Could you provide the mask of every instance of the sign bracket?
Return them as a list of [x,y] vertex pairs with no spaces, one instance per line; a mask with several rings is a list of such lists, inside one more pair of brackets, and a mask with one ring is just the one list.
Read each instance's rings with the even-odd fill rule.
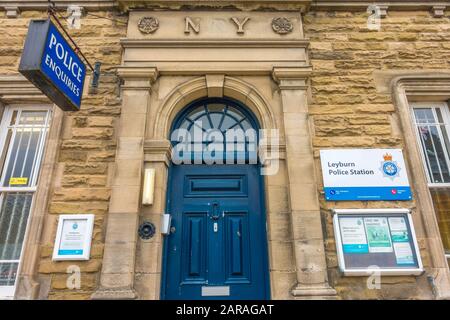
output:
[[90,86],[93,88],[97,88],[98,86],[100,75],[100,68],[101,62],[95,62],[94,67],[92,65],[72,38],[64,27],[59,20],[56,9],[56,5],[52,0],[48,0],[48,16],[53,17],[55,21],[65,34],[68,38],[74,47],[75,52],[80,54],[81,56],[93,73],[93,75]]

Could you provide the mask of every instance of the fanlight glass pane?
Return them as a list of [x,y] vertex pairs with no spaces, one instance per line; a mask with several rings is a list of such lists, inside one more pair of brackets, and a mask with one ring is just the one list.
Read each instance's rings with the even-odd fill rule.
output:
[[[182,139],[185,141],[190,141],[190,145],[181,145],[180,138],[180,133],[172,134],[171,140],[173,144],[179,152],[175,152],[171,157],[178,163],[181,161],[186,164],[186,159],[196,160],[196,164],[200,160],[210,162],[212,158],[224,160],[232,156],[234,160],[255,161],[255,152],[249,153],[248,145],[249,141],[248,135],[253,136],[257,136],[256,129],[246,115],[237,108],[226,103],[219,103],[215,102],[208,104],[202,104],[189,111],[184,118],[178,123],[178,127],[174,128],[174,133],[179,129],[183,129],[187,131],[189,135],[189,139]],[[241,144],[241,148],[227,149],[227,146],[235,145],[236,143]],[[194,135],[194,132],[202,134]],[[227,141],[228,137],[232,141]],[[215,144],[211,144],[214,140]]]

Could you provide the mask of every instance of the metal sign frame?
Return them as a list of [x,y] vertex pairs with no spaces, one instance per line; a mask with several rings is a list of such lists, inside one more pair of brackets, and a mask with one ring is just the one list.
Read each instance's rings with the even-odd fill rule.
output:
[[[388,275],[394,276],[399,275],[421,275],[424,271],[416,236],[410,209],[333,209],[333,223],[339,267],[341,272],[346,276],[368,276],[373,274]],[[364,217],[366,215],[377,215],[389,217],[389,214],[405,214],[407,218],[407,221],[411,235],[418,267],[412,267],[384,268],[381,266],[378,268],[367,268],[363,269],[359,268],[353,268],[346,266],[344,256],[339,220],[339,215],[352,215]]]
[[[94,222],[94,214],[65,214],[59,216],[57,231],[52,258],[53,261],[78,260],[90,260],[90,254]],[[83,242],[83,250],[82,254],[60,254],[59,251],[63,234],[63,230],[64,222],[70,220],[86,220],[86,227]]]
[[[80,109],[86,76],[86,65],[55,25],[50,18],[43,20],[31,20],[19,66],[19,72],[23,75],[48,97],[49,99],[65,111],[77,111]],[[48,39],[48,35],[51,29],[63,40],[65,48],[72,50],[70,59],[75,56],[77,65],[83,70],[82,82],[79,86],[79,101],[74,100],[47,75],[43,68],[42,63],[46,50],[46,46]]]

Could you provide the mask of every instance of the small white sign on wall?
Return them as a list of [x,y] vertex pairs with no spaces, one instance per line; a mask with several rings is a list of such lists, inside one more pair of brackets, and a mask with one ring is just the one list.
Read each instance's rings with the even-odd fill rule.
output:
[[73,215],[60,215],[58,225],[53,254],[53,261],[72,260],[89,260],[94,220],[94,214],[75,214]]

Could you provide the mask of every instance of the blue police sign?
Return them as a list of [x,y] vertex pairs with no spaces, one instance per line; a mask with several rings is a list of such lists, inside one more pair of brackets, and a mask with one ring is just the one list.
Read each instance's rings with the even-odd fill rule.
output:
[[24,48],[19,67],[19,71],[57,105],[64,110],[69,111],[76,111],[80,109],[84,84],[86,73],[86,66],[55,26],[50,19],[45,20],[31,20]]

